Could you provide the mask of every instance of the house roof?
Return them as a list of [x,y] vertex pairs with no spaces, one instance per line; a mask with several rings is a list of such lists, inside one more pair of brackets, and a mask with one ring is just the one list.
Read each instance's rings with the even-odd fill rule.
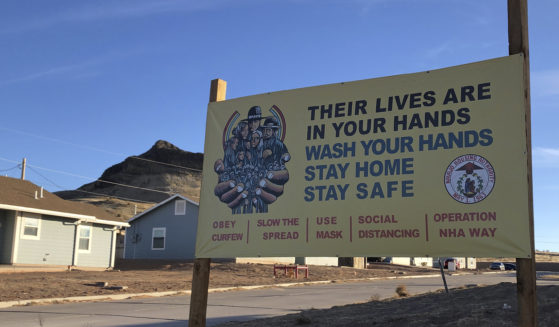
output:
[[136,215],[128,220],[128,224],[135,220],[158,208],[175,199],[178,198],[185,200],[190,203],[196,206],[199,206],[199,203],[193,201],[186,197],[179,194],[175,194],[167,199],[142,212]]
[[65,200],[43,189],[41,198],[41,187],[34,184],[28,181],[9,177],[0,176],[0,209],[15,210],[83,220],[90,222],[120,226],[128,226],[128,223],[122,221],[101,208],[85,203]]

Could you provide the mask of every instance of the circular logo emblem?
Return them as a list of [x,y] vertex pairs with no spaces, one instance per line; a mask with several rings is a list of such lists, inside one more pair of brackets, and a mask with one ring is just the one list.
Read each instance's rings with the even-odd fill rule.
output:
[[447,191],[452,198],[459,202],[467,204],[471,204],[479,202],[486,198],[491,192],[495,183],[495,172],[493,167],[488,160],[481,156],[473,154],[467,154],[454,159],[447,168],[444,177],[444,181]]

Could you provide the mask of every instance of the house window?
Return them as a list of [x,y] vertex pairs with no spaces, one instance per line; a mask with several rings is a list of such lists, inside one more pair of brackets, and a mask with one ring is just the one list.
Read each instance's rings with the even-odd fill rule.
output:
[[91,245],[92,227],[87,225],[80,225],[79,228],[79,234],[78,247],[79,251],[84,252],[90,252],[91,249]]
[[[22,235],[21,237],[25,239],[39,239],[40,235],[40,230],[41,220],[38,215],[33,215],[37,217],[34,217],[24,216],[22,221],[23,225],[22,230]],[[27,212],[26,215],[28,215]]]
[[152,250],[165,250],[165,246],[166,228],[164,227],[160,228],[153,228],[152,235]]
[[176,200],[175,203],[175,215],[185,215],[186,211],[186,200]]

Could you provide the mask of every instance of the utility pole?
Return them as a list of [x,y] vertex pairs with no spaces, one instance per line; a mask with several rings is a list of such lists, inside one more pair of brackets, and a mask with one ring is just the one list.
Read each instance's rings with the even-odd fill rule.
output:
[[21,175],[21,180],[24,180],[25,179],[26,163],[26,158],[23,158],[21,166],[22,166]]
[[529,56],[527,0],[508,0],[508,24],[509,54],[512,55],[520,53],[524,54],[524,81],[525,87],[524,91],[525,103],[526,130],[527,142],[528,192],[529,200],[529,220],[531,251],[531,258],[517,258],[517,297],[519,312],[519,326],[523,326],[530,327],[537,326],[536,272],[535,263],[534,230],[533,195],[531,148],[531,122]]
[[[206,322],[207,305],[209,284],[211,258],[196,258],[194,262],[191,292],[189,320],[189,327],[206,327]],[[224,101],[226,97],[226,81],[219,79],[215,79],[211,81],[210,94],[210,102]]]

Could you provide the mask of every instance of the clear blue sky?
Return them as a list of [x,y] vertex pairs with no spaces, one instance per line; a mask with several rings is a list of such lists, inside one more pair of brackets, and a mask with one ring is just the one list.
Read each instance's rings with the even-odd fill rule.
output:
[[[20,171],[14,166],[25,157],[34,168],[27,171],[27,179],[52,191],[76,188],[99,177],[104,170],[129,156],[144,153],[160,138],[190,152],[202,152],[210,79],[221,78],[228,82],[227,97],[232,98],[265,92],[429,70],[508,55],[506,0],[467,1],[449,0],[320,0],[238,0],[234,1],[144,0],[39,1],[0,1],[0,174],[19,178]],[[536,249],[559,251],[559,195],[559,139],[556,134],[559,117],[559,64],[558,60],[559,0],[529,0],[529,25],[532,95],[532,127]]]

